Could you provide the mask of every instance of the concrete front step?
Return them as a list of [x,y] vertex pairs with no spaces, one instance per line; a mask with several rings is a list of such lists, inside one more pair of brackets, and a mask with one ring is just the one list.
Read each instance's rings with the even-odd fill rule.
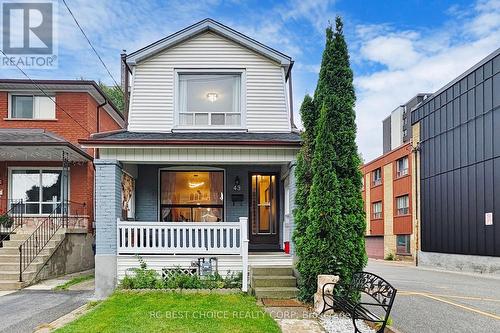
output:
[[258,298],[268,298],[283,299],[287,299],[296,298],[298,294],[298,289],[295,287],[254,287],[253,290],[253,294]]
[[252,276],[252,284],[255,288],[260,287],[296,287],[296,278],[293,276]]
[[[54,243],[52,244],[48,243],[40,252],[37,256],[42,256],[51,254],[54,250],[56,248],[56,244]],[[19,248],[16,248],[13,247],[9,248],[1,248],[0,251],[0,255],[15,255],[19,256]],[[30,251],[30,247],[26,248],[24,253],[26,253]]]
[[253,276],[293,276],[293,268],[290,266],[251,266],[252,277]]
[[[4,271],[0,272],[0,281],[18,281],[19,279],[19,271]],[[27,270],[23,272],[23,281],[29,281],[33,278],[36,273],[35,271],[31,270]]]
[[22,283],[18,281],[10,281],[0,280],[0,290],[16,290],[21,288],[22,287]]
[[[0,271],[19,271],[19,261],[15,262],[0,262]],[[41,261],[38,257],[35,261],[30,264],[30,267],[32,267],[36,270],[40,269],[43,265],[43,261]]]
[[[25,239],[21,240],[14,240],[4,241],[3,244],[3,248],[17,248],[26,241],[25,240]],[[64,235],[60,235],[56,234],[51,238],[47,244],[49,245],[52,244],[58,244],[64,237]],[[29,243],[28,241],[27,246],[31,245]]]

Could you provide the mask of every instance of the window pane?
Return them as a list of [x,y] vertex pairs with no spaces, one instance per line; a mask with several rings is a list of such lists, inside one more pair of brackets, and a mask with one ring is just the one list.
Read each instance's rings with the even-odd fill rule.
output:
[[240,112],[240,74],[179,74],[179,93],[178,97],[179,103],[179,112],[214,112],[225,113]]
[[203,171],[161,171],[161,204],[167,205],[172,204],[205,205],[216,204],[223,204],[223,171],[213,171],[209,172]]
[[209,207],[207,208],[203,207],[205,208],[193,208],[193,221],[210,222],[220,222],[222,219],[222,208],[213,208]]
[[11,111],[12,115],[12,118],[33,118],[33,96],[12,96],[12,107]]
[[29,214],[38,214],[40,213],[39,209],[40,211],[39,203],[32,203],[28,204],[25,204],[25,209],[24,213]]
[[62,171],[43,171],[42,176],[42,201],[47,202],[61,202],[61,183]]
[[17,200],[22,200],[25,202],[38,202],[40,198],[40,171],[36,170],[12,170],[12,199]]
[[50,214],[56,211],[56,209],[59,214],[61,211],[61,206],[57,203],[52,203],[48,204],[42,204],[42,214]]
[[212,114],[211,117],[211,125],[224,125],[225,123],[225,118],[224,114]]
[[172,207],[166,207],[162,208],[162,221],[167,222],[192,222],[191,212],[191,208],[187,207],[186,208]]
[[241,123],[241,115],[239,114],[226,114],[226,125],[239,126]]
[[36,108],[37,112],[35,112],[35,118],[44,119],[55,119],[55,104],[51,98],[44,96],[36,96],[35,99],[37,107]]
[[195,114],[195,125],[208,125],[208,114],[204,113],[197,113],[199,114]]
[[190,114],[181,113],[179,119],[179,124],[182,125],[186,126],[187,125],[193,125],[193,116],[194,115]]

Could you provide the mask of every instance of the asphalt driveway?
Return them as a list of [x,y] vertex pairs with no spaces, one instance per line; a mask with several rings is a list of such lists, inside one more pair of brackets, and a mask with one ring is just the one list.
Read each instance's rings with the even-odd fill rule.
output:
[[62,291],[40,290],[22,290],[6,295],[0,297],[0,333],[22,333],[33,332],[36,327],[42,324],[51,322],[83,305],[93,296],[93,291]]
[[365,270],[381,276],[399,290],[391,314],[393,321],[393,326],[405,333],[466,332],[481,333],[500,332],[500,278],[486,277],[485,276],[424,269],[399,263],[370,260]]

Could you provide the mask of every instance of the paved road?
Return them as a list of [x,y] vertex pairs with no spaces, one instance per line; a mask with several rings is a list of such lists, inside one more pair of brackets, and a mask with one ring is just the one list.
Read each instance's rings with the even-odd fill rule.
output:
[[381,276],[397,288],[398,292],[391,315],[394,321],[393,326],[405,333],[432,333],[441,332],[452,333],[456,332],[491,333],[500,332],[500,279],[474,275],[425,269],[398,263],[370,260],[366,270]]
[[49,323],[86,303],[93,295],[93,291],[57,291],[35,290],[23,290],[0,297],[0,333],[25,333],[32,332],[39,325],[45,323]]

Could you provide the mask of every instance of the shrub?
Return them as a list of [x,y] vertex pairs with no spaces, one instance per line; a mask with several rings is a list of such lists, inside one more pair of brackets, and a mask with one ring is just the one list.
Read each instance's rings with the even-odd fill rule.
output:
[[224,278],[219,273],[203,276],[187,274],[182,269],[177,268],[172,271],[167,279],[162,279],[155,270],[147,268],[147,264],[139,256],[140,267],[132,270],[134,274],[125,276],[120,283],[120,288],[125,289],[211,289],[234,288],[241,288],[242,282],[242,273],[233,273],[229,271]]

